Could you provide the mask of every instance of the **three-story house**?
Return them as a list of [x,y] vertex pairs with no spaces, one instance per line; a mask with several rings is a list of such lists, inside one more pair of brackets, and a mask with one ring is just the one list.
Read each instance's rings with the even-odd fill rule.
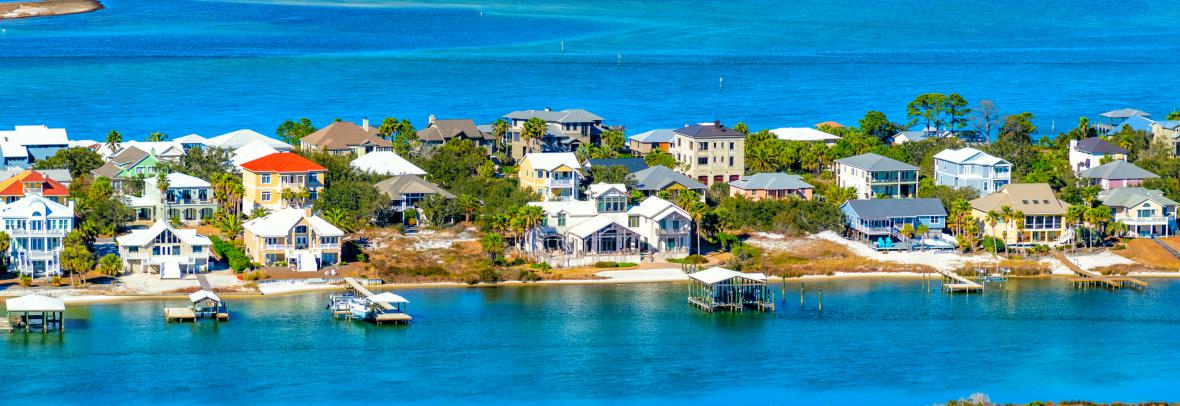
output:
[[579,186],[584,176],[581,171],[582,167],[574,153],[564,152],[555,153],[528,153],[518,166],[518,180],[521,187],[536,192],[541,195],[543,201],[560,201],[575,200],[579,198]]
[[867,153],[859,155],[836,160],[833,169],[837,178],[837,186],[845,188],[851,187],[857,190],[856,197],[862,199],[866,199],[883,197],[890,198],[908,198],[917,196],[918,180],[918,167],[873,153]]
[[[271,210],[277,210],[291,205],[308,204],[316,199],[323,188],[326,169],[318,164],[291,152],[278,152],[241,164],[244,192],[242,201],[243,211],[248,213],[258,206]],[[284,191],[292,192],[285,196]],[[303,195],[297,199],[292,196]]]
[[673,130],[673,140],[669,151],[676,159],[685,175],[706,185],[736,181],[744,174],[744,160],[745,134],[724,126],[718,120],[708,124],[698,124]]
[[67,206],[42,196],[33,194],[3,206],[0,210],[0,225],[11,238],[10,248],[7,253],[10,269],[22,274],[36,277],[41,275],[48,276],[61,274],[60,256],[64,238],[74,227],[74,208],[71,201]]
[[261,218],[253,219],[243,224],[246,253],[253,262],[269,265],[283,264],[299,271],[315,271],[323,267],[339,263],[343,231],[311,212],[311,208],[283,208]]
[[934,155],[934,178],[935,184],[957,188],[971,187],[983,194],[991,193],[1010,183],[1012,166],[1010,162],[975,149],[967,147],[956,150],[952,149],[946,149]]

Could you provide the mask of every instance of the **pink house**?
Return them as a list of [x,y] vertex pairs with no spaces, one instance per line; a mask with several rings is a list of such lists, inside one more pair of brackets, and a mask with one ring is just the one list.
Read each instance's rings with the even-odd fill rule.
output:
[[1091,185],[1100,185],[1103,190],[1109,190],[1118,188],[1139,186],[1144,180],[1148,179],[1159,178],[1159,176],[1128,162],[1120,160],[1116,160],[1108,163],[1084,170],[1080,174],[1082,178],[1087,179]]

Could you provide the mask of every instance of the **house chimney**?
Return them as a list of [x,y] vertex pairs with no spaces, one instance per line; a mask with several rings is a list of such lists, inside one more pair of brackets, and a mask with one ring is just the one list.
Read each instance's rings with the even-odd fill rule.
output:
[[362,127],[365,131],[369,131],[370,127],[369,119],[366,117],[365,116],[362,120]]
[[1077,143],[1078,145],[1078,140],[1070,140],[1069,144],[1069,148],[1072,149],[1076,149]]
[[722,127],[720,122],[719,120],[715,120],[713,124],[715,128],[720,128]]
[[305,204],[303,208],[304,210],[305,217],[309,218],[313,216],[313,212],[312,207],[310,204]]
[[436,120],[436,116],[432,114],[428,117],[428,124],[434,124]]

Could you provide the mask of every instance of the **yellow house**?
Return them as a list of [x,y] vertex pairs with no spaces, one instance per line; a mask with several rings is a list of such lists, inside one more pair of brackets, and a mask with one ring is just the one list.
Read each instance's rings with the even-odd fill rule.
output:
[[258,206],[273,210],[284,208],[290,203],[283,200],[282,195],[284,190],[304,191],[308,193],[308,202],[315,200],[324,186],[325,168],[294,153],[286,152],[278,152],[241,164],[243,185],[243,212],[249,212]]
[[[1017,246],[1046,245],[1056,245],[1061,243],[1060,239],[1065,228],[1064,217],[1067,211],[1067,205],[1059,201],[1048,184],[1008,184],[998,191],[971,201],[972,215],[980,224],[984,236],[1000,238],[1006,245]],[[1006,206],[1011,213],[1023,213],[1023,227],[1014,219],[998,218],[994,227],[989,223],[987,213],[992,210],[998,214],[1003,212]]]
[[574,153],[563,152],[563,153],[528,153],[519,164],[518,177],[520,187],[539,193],[544,201],[565,201],[578,199],[578,188],[583,178],[581,171],[582,167]]
[[254,262],[269,265],[284,263],[295,270],[304,271],[316,271],[321,267],[337,264],[340,260],[342,231],[317,215],[312,214],[310,208],[283,208],[261,218],[253,219],[243,224],[245,249],[247,256]]

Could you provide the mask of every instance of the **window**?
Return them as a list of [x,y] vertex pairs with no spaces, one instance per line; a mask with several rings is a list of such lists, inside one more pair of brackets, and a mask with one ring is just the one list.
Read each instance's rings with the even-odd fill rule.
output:
[[729,166],[734,166],[734,158],[735,157],[731,156],[729,158]]
[[636,215],[632,215],[628,217],[628,227],[638,227],[639,223],[639,216]]
[[729,148],[730,150],[734,150],[735,148],[735,144],[734,142],[730,142],[729,144]]
[[1146,209],[1141,209],[1139,210],[1138,211],[1138,217],[1150,217],[1154,214],[1154,210]]
[[269,174],[262,174],[261,177],[261,183],[264,184],[270,184],[271,182],[271,175]]
[[698,165],[706,165],[709,163],[708,158],[709,157],[699,157],[698,160]]
[[681,228],[681,224],[679,219],[676,219],[672,221],[672,229],[674,230],[678,230]]
[[192,248],[191,248],[193,253],[202,253],[204,248],[203,246],[192,246]]
[[262,202],[267,202],[271,201],[271,192],[267,191],[265,191],[261,193],[261,198],[260,198]]
[[566,226],[566,224],[567,218],[565,213],[562,213],[558,215],[557,220],[557,226],[561,227]]
[[699,142],[699,150],[703,151],[707,151],[709,148],[709,144],[706,142]]

